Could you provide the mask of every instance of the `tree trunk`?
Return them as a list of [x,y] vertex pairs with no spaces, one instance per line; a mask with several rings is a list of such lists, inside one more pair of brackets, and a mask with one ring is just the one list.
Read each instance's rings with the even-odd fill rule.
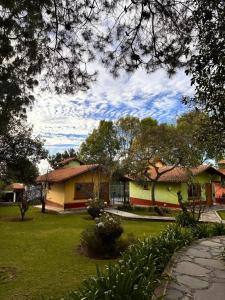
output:
[[155,198],[155,190],[157,181],[152,181],[151,192],[151,198],[152,202],[155,212],[161,216],[165,215],[164,214],[161,208],[157,206]]
[[123,195],[124,201],[124,205],[126,205],[126,183],[127,182],[123,181]]
[[41,211],[43,213],[45,213],[45,200],[42,196],[41,201],[42,208]]

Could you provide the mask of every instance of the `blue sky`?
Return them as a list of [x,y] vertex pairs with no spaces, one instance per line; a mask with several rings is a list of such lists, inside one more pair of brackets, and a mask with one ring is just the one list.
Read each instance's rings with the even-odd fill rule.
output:
[[142,118],[150,116],[161,122],[175,122],[177,117],[187,109],[181,102],[182,95],[192,95],[193,91],[190,85],[189,79],[181,69],[172,78],[168,78],[167,74],[162,69],[148,75],[144,70],[137,70],[135,74],[130,75],[123,73],[119,78],[115,79],[104,69],[99,68],[99,74],[97,82],[93,83],[90,89],[86,92],[79,92],[75,95],[56,95],[45,92],[36,92],[36,101],[32,109],[28,114],[28,122],[33,125],[34,131],[34,135],[38,135],[45,140],[45,146],[51,153],[60,152],[72,147],[78,148],[80,144],[91,131],[98,126],[100,119],[115,120],[123,116],[130,115]]

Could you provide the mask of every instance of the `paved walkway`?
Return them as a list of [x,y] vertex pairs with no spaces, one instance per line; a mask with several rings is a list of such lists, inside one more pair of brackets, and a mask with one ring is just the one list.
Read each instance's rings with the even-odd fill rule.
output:
[[208,211],[203,213],[202,214],[200,218],[200,221],[205,222],[220,223],[222,221],[220,217],[216,211],[212,209]]
[[[138,214],[136,214],[119,210],[111,208],[107,208],[109,209],[105,209],[105,211],[119,216],[125,218],[137,220],[141,220],[158,221],[175,221],[175,218],[173,217],[152,216],[136,215]],[[203,213],[202,214],[200,220],[202,222],[206,222],[219,223],[222,221],[220,217],[216,211],[212,209],[210,209],[210,210]]]
[[225,236],[221,237],[216,237],[208,239],[203,239],[196,242],[184,250],[178,251],[172,259],[170,265],[172,265],[169,271],[170,277],[171,275],[174,281],[170,281],[166,289],[164,300],[225,300],[225,261],[222,260],[222,255],[225,245]]
[[175,221],[175,218],[173,217],[154,216],[149,216],[139,215],[132,213],[119,210],[111,208],[107,208],[109,209],[104,209],[105,211],[121,217],[130,219],[135,220],[159,221]]

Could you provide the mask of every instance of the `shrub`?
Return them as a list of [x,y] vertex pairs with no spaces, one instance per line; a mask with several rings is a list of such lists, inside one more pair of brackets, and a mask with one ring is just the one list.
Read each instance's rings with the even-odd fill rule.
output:
[[176,222],[179,226],[183,227],[187,227],[196,225],[197,223],[197,222],[193,216],[187,211],[181,211],[176,217]]
[[[122,250],[125,250],[125,242],[121,240],[119,242],[118,238],[122,235],[123,231],[119,218],[108,213],[104,212],[105,213],[100,214],[100,217],[95,219],[96,223],[93,227],[89,228],[82,232],[81,237],[81,249],[84,254],[93,257],[99,257],[105,258],[118,257],[121,253]],[[127,241],[127,245],[130,243]]]
[[215,223],[211,226],[212,236],[216,236],[225,235],[225,223],[224,225],[221,221],[221,223]]
[[97,218],[103,210],[104,208],[104,201],[96,198],[94,199],[90,199],[87,207],[87,211],[93,219]]
[[191,231],[194,237],[194,238],[198,239],[205,238],[212,236],[212,230],[211,225],[207,224],[196,224],[196,225],[191,227]]
[[123,232],[123,228],[122,228],[120,220],[117,216],[105,212],[101,214],[99,218],[96,218],[96,232],[104,242],[109,243],[113,243],[115,240],[116,239],[120,237]]
[[157,237],[152,237],[137,241],[136,244],[131,245],[124,253],[118,264],[112,266],[109,265],[105,273],[103,273],[97,269],[97,276],[90,278],[84,282],[80,289],[70,294],[66,299],[72,299],[76,300],[80,299],[93,300],[102,300],[115,299],[120,300],[124,299],[137,300],[149,300],[153,296],[155,288],[158,286],[163,270],[169,261],[172,255],[175,251],[183,246],[188,244],[194,239],[189,229],[183,229],[176,225],[171,225]]

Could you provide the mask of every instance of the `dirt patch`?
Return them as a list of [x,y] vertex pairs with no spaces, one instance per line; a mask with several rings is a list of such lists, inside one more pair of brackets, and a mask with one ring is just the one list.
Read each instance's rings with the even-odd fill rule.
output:
[[0,267],[0,284],[4,284],[12,280],[16,277],[16,268],[12,267]]

